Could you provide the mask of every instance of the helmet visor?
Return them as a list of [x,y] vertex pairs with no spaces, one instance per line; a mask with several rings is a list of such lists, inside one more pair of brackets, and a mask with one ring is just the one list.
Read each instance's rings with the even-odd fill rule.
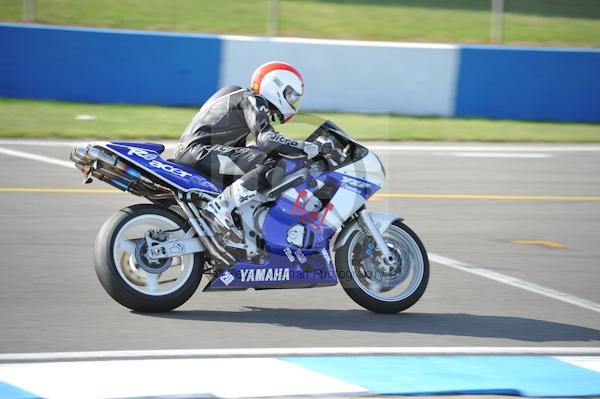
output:
[[284,90],[284,96],[289,105],[296,111],[298,111],[300,106],[300,105],[303,95],[295,91],[292,87],[288,85]]

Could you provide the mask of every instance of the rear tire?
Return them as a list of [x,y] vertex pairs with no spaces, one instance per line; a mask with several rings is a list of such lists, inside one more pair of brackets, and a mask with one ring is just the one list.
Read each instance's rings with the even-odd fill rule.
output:
[[[186,225],[186,221],[171,210],[150,204],[138,204],[121,209],[105,222],[101,228],[96,238],[94,258],[96,273],[105,291],[115,300],[122,305],[135,311],[144,312],[165,312],[177,308],[186,302],[196,290],[202,278],[204,261],[201,252],[178,257],[180,264],[175,264],[163,273],[148,273],[136,264],[132,243],[136,243],[134,239],[122,239],[129,226],[142,225],[151,225],[152,221],[158,221],[161,226],[153,227],[165,227],[173,229],[182,229],[170,234],[183,235]],[[182,276],[162,282],[158,281],[164,273],[178,272],[182,272]],[[126,246],[122,242],[129,243],[128,251],[122,248]],[[150,279],[154,281],[151,288]],[[150,288],[156,289],[155,293]]]
[[[411,252],[411,262],[405,262],[404,267],[413,268],[414,275],[407,289],[394,297],[386,298],[381,293],[370,290],[366,283],[369,279],[363,264],[353,265],[355,252],[360,241],[365,238],[361,230],[352,233],[345,243],[335,254],[335,265],[342,287],[354,302],[367,309],[377,313],[397,313],[407,309],[412,306],[421,298],[428,284],[429,272],[429,265],[426,251],[421,241],[415,233],[400,221],[395,221],[383,234],[384,239],[390,247],[391,236],[401,239],[406,248],[406,252]],[[394,289],[389,283],[395,279],[394,275],[386,276],[381,273],[374,273],[380,280],[375,283],[389,291]],[[405,270],[397,273],[411,273]]]

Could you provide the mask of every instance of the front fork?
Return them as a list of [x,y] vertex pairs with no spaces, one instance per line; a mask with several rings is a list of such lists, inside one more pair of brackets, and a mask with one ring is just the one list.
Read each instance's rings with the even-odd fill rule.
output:
[[372,237],[375,243],[381,252],[384,263],[384,266],[387,273],[392,267],[396,266],[396,258],[392,254],[389,248],[385,242],[382,234],[374,223],[372,218],[368,210],[365,208],[359,212],[359,219],[363,228],[363,232],[367,235]]

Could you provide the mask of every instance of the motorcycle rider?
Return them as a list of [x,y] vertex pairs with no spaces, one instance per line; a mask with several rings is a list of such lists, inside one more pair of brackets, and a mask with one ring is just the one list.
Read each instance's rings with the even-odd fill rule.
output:
[[[274,129],[271,122],[286,123],[298,112],[304,92],[303,78],[295,68],[284,62],[268,62],[257,68],[252,75],[250,90],[232,85],[222,88],[209,98],[184,131],[175,154],[175,161],[195,168],[226,188],[220,195],[208,203],[200,214],[225,235],[232,233],[238,240],[242,240],[241,233],[236,227],[231,214],[233,210],[254,197],[258,192],[276,184],[283,178],[283,167],[279,155],[315,157],[319,152],[319,146],[313,143],[286,138]],[[258,149],[245,147],[247,136],[252,133]]]

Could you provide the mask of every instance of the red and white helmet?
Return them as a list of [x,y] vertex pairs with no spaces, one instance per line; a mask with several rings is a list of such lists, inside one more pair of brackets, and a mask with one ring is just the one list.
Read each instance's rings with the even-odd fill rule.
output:
[[254,71],[251,82],[251,89],[261,95],[267,100],[279,111],[280,115],[281,123],[285,123],[298,112],[304,92],[304,84],[303,79],[299,72],[292,66],[284,62],[273,61],[263,64]]

